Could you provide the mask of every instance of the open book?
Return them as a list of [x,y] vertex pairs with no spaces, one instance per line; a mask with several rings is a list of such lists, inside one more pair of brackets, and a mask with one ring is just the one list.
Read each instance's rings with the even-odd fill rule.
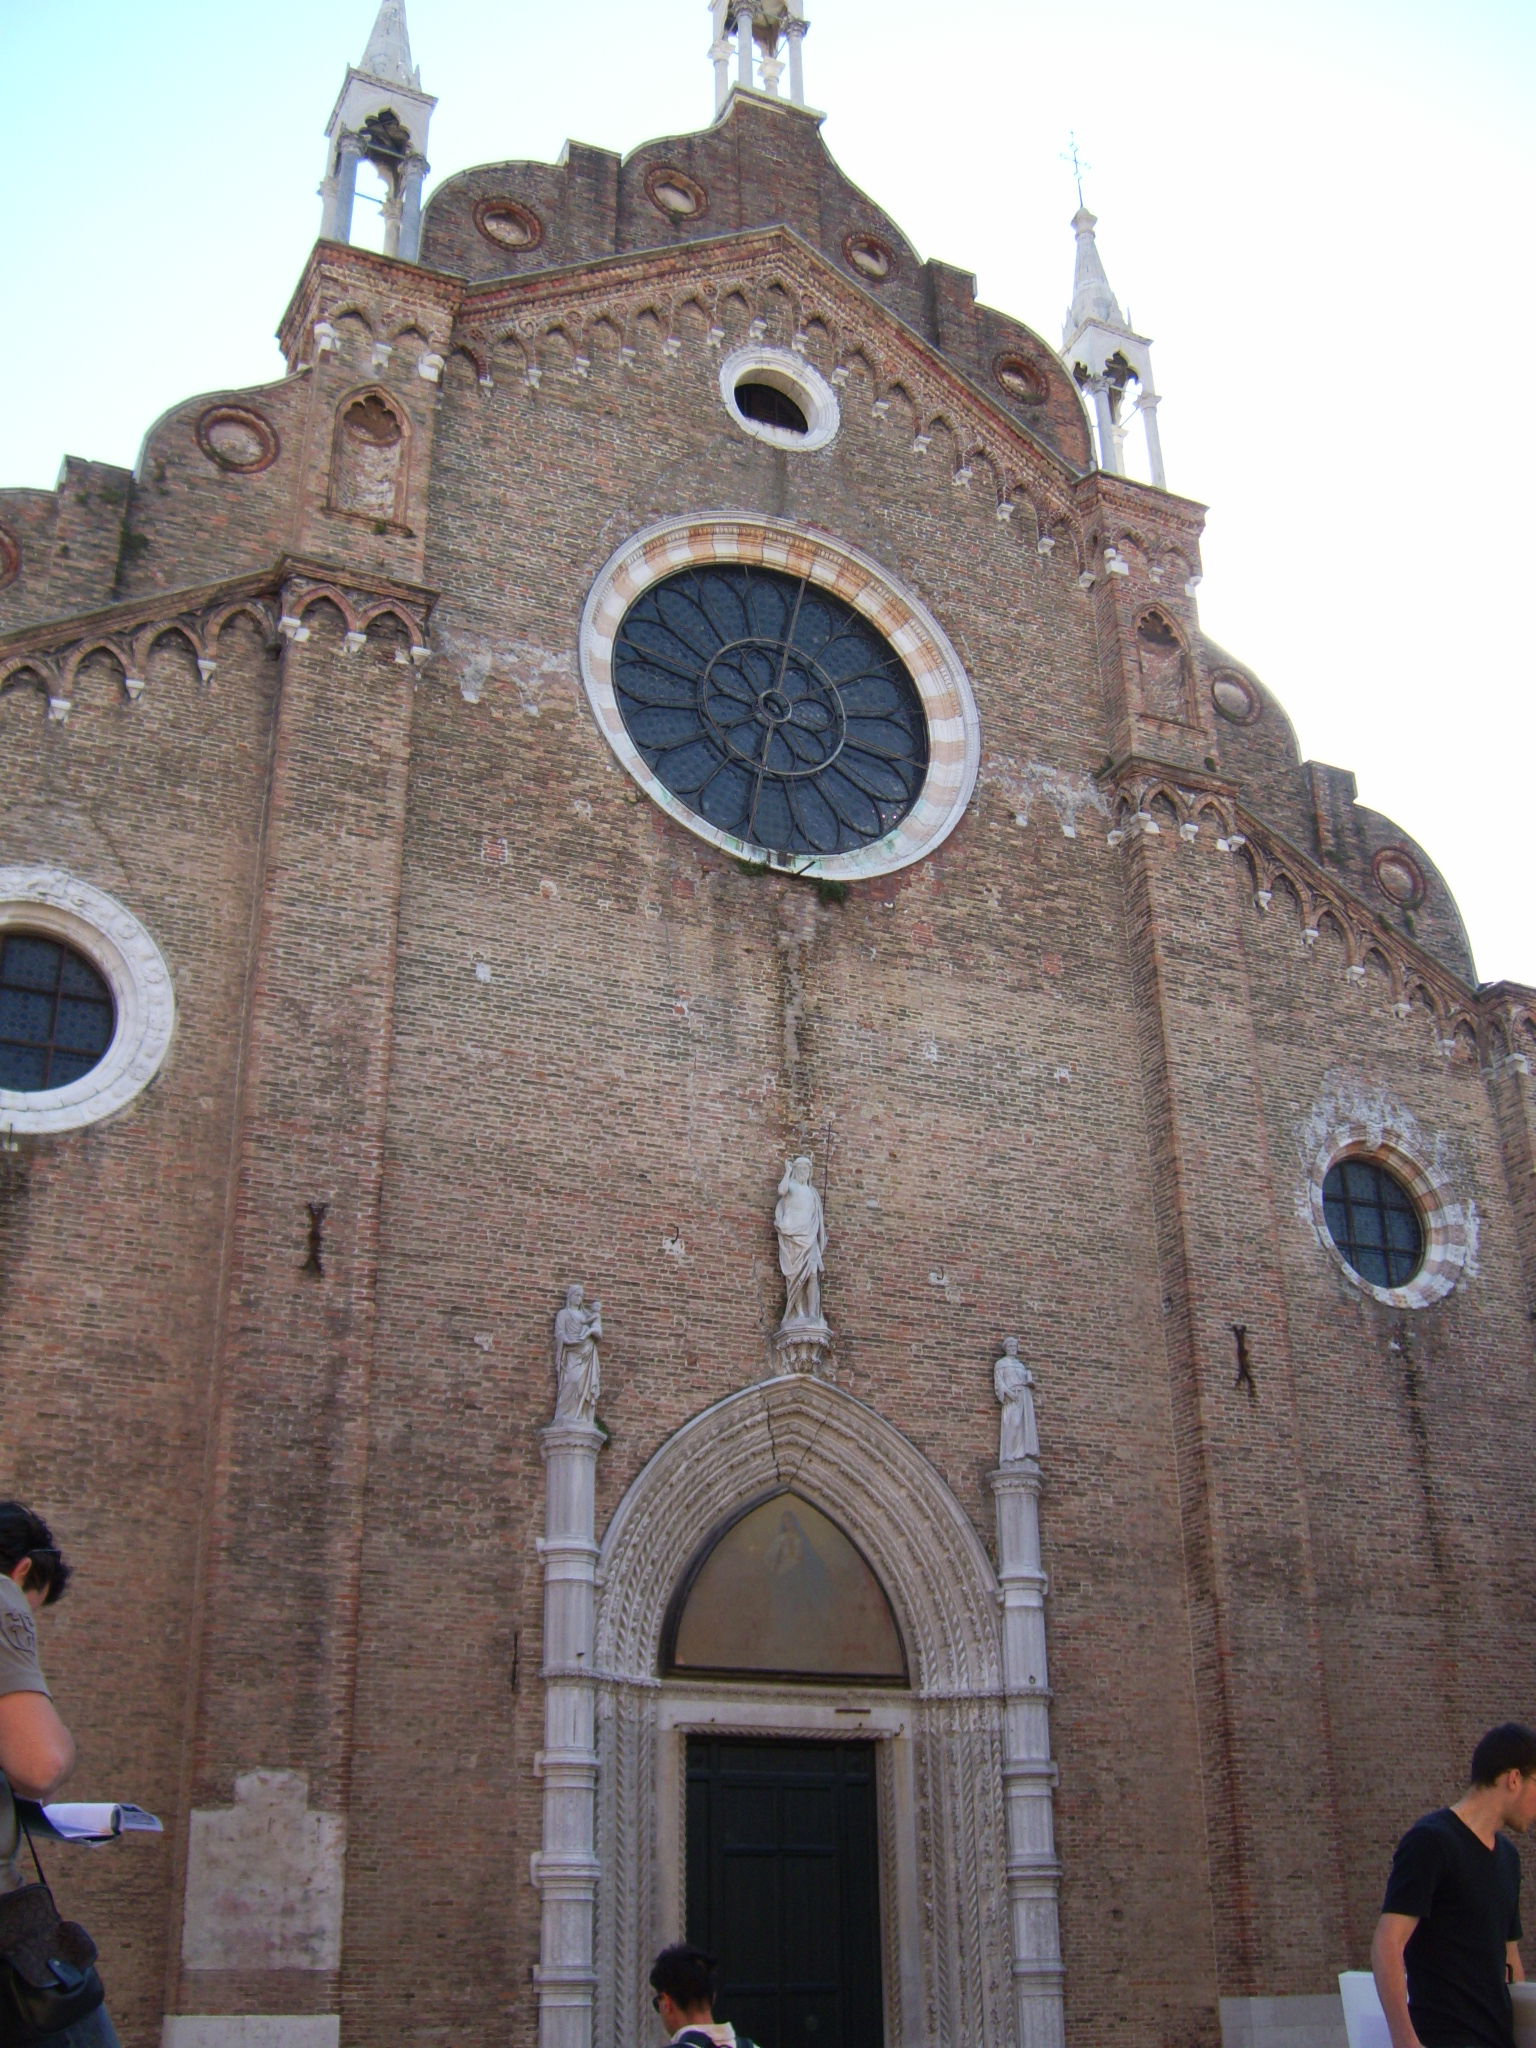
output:
[[17,1800],[17,1805],[28,1828],[40,1835],[68,1841],[103,1842],[129,1832],[163,1833],[163,1826],[159,1819],[135,1804],[124,1802],[56,1802],[45,1804]]

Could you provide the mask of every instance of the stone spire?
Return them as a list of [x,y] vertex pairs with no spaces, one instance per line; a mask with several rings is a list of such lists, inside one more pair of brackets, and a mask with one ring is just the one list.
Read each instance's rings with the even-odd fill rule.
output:
[[420,73],[412,65],[404,0],[382,0],[374,26],[358,69],[367,76],[382,82],[400,85],[420,92]]
[[1121,310],[1109,283],[1097,247],[1095,233],[1097,219],[1085,206],[1081,206],[1071,221],[1077,240],[1073,298],[1066,322],[1067,338],[1090,321],[1102,321],[1115,326],[1123,325]]
[[430,117],[437,101],[421,91],[420,72],[412,65],[404,0],[382,0],[360,66],[350,66],[327,128],[327,169],[320,189],[323,205],[321,239],[351,241],[358,165],[368,162],[383,180],[384,253],[413,263],[419,256],[423,180],[429,168],[425,154]]
[[1166,488],[1157,418],[1158,397],[1152,378],[1149,340],[1131,329],[1110,286],[1095,240],[1096,218],[1082,203],[1079,189],[1079,207],[1072,221],[1076,242],[1073,298],[1065,323],[1063,361],[1092,404],[1100,468],[1124,475],[1126,442],[1138,421],[1145,444],[1147,473],[1155,487]]

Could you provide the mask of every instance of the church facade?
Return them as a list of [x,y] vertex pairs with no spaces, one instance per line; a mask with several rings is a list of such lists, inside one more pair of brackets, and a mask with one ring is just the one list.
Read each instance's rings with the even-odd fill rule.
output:
[[[607,2048],[650,2038],[649,1957],[686,1933],[721,1956],[725,2013],[769,2048],[1087,2048],[1121,2034],[1191,2048],[1337,2043],[1336,1971],[1363,1964],[1395,1835],[1457,1783],[1483,1726],[1522,1714],[1536,1584],[1529,1492],[1536,1295],[1536,991],[1477,983],[1456,907],[1427,854],[1295,742],[1263,681],[1199,630],[1200,507],[1166,489],[1148,344],[1123,321],[1083,210],[1064,348],[988,306],[841,175],[804,100],[803,21],[778,4],[716,9],[714,121],[634,151],[481,166],[423,193],[429,116],[398,0],[386,0],[329,127],[322,232],[283,319],[278,383],[193,397],[153,425],[134,472],[70,457],[54,492],[0,491],[0,1253],[8,1488],[50,1515],[81,1571],[43,1646],[82,1749],[79,1796],[132,1795],[168,1832],[59,1871],[71,1906],[102,1935],[113,2008],[129,2048],[348,2048],[394,2040]],[[385,250],[350,242],[360,166],[383,181]]]

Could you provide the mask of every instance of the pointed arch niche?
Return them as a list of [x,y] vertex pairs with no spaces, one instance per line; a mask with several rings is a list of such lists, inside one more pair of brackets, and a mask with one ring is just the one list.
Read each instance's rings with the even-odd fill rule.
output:
[[399,405],[388,393],[374,386],[351,394],[337,409],[333,438],[329,502],[330,510],[374,522],[376,526],[403,531],[410,420]]
[[[648,2032],[647,1966],[658,1947],[684,1935],[686,1746],[690,1733],[871,1741],[877,1744],[885,2048],[988,2042],[1054,2048],[1061,2038],[1054,1860],[1030,1863],[1049,1892],[1048,1912],[1026,1904],[1016,1879],[1030,1855],[1011,1819],[1021,1772],[1042,1799],[1049,1857],[1049,1770],[1043,1661],[1031,1698],[1005,1679],[1005,1633],[1016,1587],[995,1573],[972,1524],[932,1465],[879,1413],[828,1383],[800,1374],[761,1382],[701,1413],[664,1444],[632,1483],[599,1545],[593,1661],[597,1761],[594,2048],[625,2048]],[[866,1626],[853,1675],[690,1667],[685,1655],[691,1600],[704,1594],[711,1563],[746,1580],[782,1564],[802,1573],[807,1546],[852,1595]],[[1018,1714],[1035,1715],[1037,1764],[1021,1764]],[[878,1605],[888,1606],[889,1633],[878,1627]]]

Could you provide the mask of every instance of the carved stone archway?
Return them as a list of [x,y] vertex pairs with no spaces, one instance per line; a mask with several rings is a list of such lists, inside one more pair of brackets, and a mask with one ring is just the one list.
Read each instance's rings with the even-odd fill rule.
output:
[[[794,1735],[868,1735],[883,1743],[882,1873],[888,2048],[1017,2040],[1007,1834],[1003,1590],[970,1521],[929,1461],[873,1409],[817,1378],[797,1374],[755,1385],[698,1415],[657,1451],[619,1504],[600,1547],[593,1664],[597,1696],[596,2048],[624,2048],[647,2032],[647,1965],[658,1946],[681,1935],[683,1752],[691,1728]],[[858,1545],[884,1583],[907,1645],[910,1689],[661,1681],[660,1648],[669,1604],[685,1570],[710,1535],[749,1499],[791,1487],[834,1519]]]

